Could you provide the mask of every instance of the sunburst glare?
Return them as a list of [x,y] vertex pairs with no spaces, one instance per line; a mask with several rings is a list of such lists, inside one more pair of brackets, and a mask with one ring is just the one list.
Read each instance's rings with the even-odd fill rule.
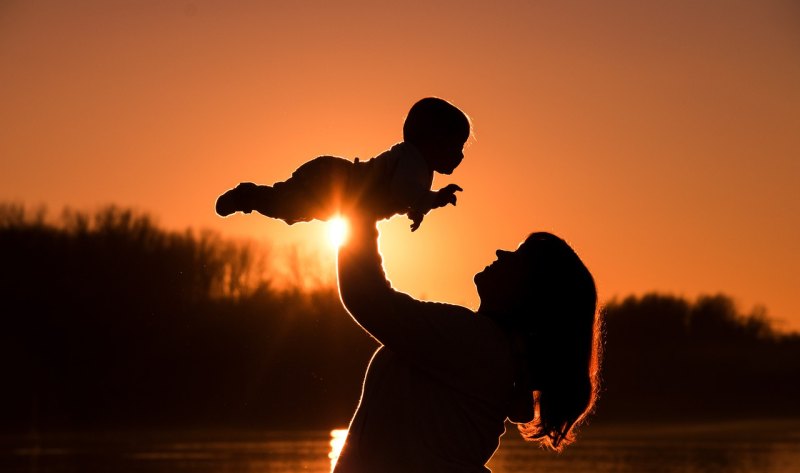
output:
[[348,231],[348,225],[346,220],[339,216],[337,216],[330,219],[327,223],[327,236],[329,244],[334,248],[338,248],[343,244],[347,237]]

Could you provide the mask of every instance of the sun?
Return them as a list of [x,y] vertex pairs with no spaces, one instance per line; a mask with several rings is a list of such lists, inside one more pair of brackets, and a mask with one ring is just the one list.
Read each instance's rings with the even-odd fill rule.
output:
[[338,249],[344,242],[347,237],[348,231],[348,225],[346,220],[340,216],[336,216],[327,221],[327,236],[328,242],[333,248]]

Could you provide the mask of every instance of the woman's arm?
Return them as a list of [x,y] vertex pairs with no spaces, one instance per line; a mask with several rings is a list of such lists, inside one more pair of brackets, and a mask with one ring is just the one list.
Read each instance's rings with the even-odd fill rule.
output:
[[489,319],[477,315],[468,309],[454,305],[419,301],[392,288],[383,271],[381,256],[378,249],[378,232],[373,218],[350,218],[351,232],[349,239],[339,250],[338,269],[340,295],[345,306],[356,321],[360,325],[382,344],[399,355],[454,384],[471,389],[477,384],[486,384],[485,376],[499,376],[498,361],[507,355],[507,344],[501,331]]
[[383,316],[386,312],[395,313],[393,306],[396,299],[409,296],[395,292],[384,274],[381,256],[378,249],[378,232],[374,218],[360,216],[356,217],[349,217],[350,234],[346,242],[339,248],[338,265],[339,292],[344,305],[358,323],[373,336],[385,344],[384,338],[391,338],[390,334],[383,333],[391,330],[392,323]]

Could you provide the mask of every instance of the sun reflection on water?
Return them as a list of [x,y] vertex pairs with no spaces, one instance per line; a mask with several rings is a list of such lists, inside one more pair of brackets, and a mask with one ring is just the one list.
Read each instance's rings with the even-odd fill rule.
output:
[[345,442],[348,431],[347,429],[335,429],[331,431],[331,436],[330,445],[331,449],[328,455],[331,463],[331,471],[335,466],[337,461]]

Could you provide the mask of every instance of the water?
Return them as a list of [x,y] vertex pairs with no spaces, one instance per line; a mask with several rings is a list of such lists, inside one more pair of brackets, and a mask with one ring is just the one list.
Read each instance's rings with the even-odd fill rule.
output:
[[[231,473],[248,472],[269,473],[330,472],[332,451],[338,443],[336,432],[172,432],[131,433],[80,434],[16,437],[0,437],[0,471],[18,473],[116,472],[181,473]],[[489,464],[494,473],[532,472],[591,473],[631,472],[642,473],[795,473],[800,472],[800,421],[750,422],[663,427],[586,427],[578,442],[558,455],[524,443],[513,430],[504,437],[500,448]]]

